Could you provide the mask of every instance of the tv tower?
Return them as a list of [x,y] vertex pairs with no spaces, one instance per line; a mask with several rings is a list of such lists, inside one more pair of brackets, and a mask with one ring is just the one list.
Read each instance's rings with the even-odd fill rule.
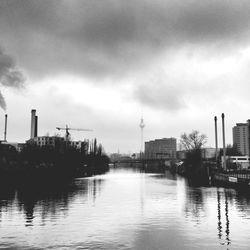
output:
[[143,137],[143,130],[145,126],[144,119],[143,121],[143,117],[142,115],[141,120],[139,126],[141,130],[141,150],[140,151],[142,154],[143,150],[143,142],[144,144]]

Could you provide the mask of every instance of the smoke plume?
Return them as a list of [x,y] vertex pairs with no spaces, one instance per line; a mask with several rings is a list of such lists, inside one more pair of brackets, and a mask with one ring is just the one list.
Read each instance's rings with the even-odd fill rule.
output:
[[[1,87],[6,87],[19,88],[23,87],[24,81],[25,80],[23,74],[18,70],[17,69],[14,61],[12,57],[6,54],[0,49],[0,81]],[[6,110],[6,102],[3,95],[1,91],[0,92],[0,107],[4,110]]]
[[3,110],[6,110],[6,103],[4,98],[1,92],[0,93],[0,105]]

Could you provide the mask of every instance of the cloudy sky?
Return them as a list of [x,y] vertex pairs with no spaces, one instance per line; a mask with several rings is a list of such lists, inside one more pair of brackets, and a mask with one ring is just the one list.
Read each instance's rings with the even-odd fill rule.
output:
[[[97,138],[108,152],[136,152],[140,150],[140,132],[139,125],[142,109],[145,122],[144,140],[167,137],[175,137],[179,139],[181,133],[196,129],[208,135],[208,146],[214,146],[214,128],[213,117],[224,112],[226,119],[226,143],[232,143],[232,126],[237,122],[244,122],[249,118],[250,90],[250,0],[208,0],[37,0],[0,0],[0,101],[1,109],[0,129],[3,133],[5,112],[9,115],[8,141],[24,141],[30,137],[30,109],[35,108],[39,117],[39,135],[52,134],[56,132],[55,127],[68,125],[75,128],[92,128],[94,132],[71,132],[74,139]],[[218,119],[219,141],[221,146],[221,119]]]

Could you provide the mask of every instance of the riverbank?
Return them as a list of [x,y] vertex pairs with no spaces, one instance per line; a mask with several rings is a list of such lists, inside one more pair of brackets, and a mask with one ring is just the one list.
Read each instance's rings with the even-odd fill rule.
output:
[[250,191],[250,171],[246,170],[244,171],[214,171],[211,176],[211,180],[213,184],[228,187],[232,187],[238,189],[244,189]]
[[45,146],[41,147],[34,145],[27,144],[21,152],[16,151],[13,147],[0,144],[0,180],[8,182],[24,182],[30,179],[39,181],[39,179],[47,181],[52,180],[62,180],[70,178],[90,176],[107,172],[109,169],[109,158],[99,150],[93,150],[89,152],[85,150],[78,150],[77,148],[60,145],[57,147]]
[[200,185],[204,185],[206,186],[211,185],[227,187],[233,187],[231,188],[250,190],[250,170],[236,170],[230,169],[226,170],[218,169],[215,162],[209,162],[204,161],[197,167],[196,165],[195,167],[188,165],[183,162],[180,164],[175,164],[170,168],[170,172],[178,174],[186,178],[191,182]]

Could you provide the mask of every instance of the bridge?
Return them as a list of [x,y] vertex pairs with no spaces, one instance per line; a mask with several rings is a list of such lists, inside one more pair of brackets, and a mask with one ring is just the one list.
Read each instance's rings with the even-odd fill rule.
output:
[[133,159],[125,158],[127,159],[122,159],[111,162],[114,164],[114,167],[131,167],[143,169],[148,170],[165,170],[172,166],[175,161],[174,159]]

